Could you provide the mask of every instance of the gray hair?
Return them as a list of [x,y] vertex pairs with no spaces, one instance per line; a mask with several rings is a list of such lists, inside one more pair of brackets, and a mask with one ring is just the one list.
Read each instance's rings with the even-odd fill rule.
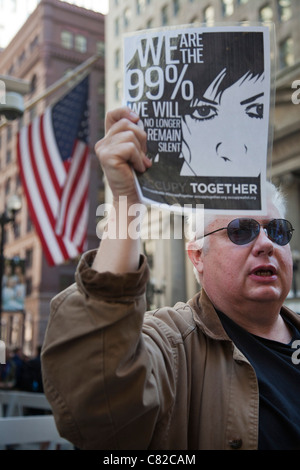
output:
[[[205,209],[203,218],[203,213],[199,214],[196,212],[188,216],[186,220],[187,224],[187,228],[186,233],[189,241],[194,241],[202,237],[205,230],[214,222],[219,218],[223,216],[219,214],[215,214],[205,213]],[[281,217],[284,218],[286,213],[286,200],[284,195],[281,189],[277,187],[272,183],[268,181],[266,184],[266,195],[267,203],[270,202],[276,207],[279,212]]]

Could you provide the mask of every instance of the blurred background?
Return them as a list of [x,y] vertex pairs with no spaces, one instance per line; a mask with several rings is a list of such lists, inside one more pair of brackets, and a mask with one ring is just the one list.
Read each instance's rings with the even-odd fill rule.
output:
[[[180,25],[197,22],[209,24],[244,22],[274,22],[276,27],[276,98],[275,103],[273,156],[271,174],[273,182],[281,185],[287,195],[289,207],[287,217],[296,229],[291,244],[294,262],[294,282],[287,302],[300,314],[300,215],[299,211],[300,183],[300,90],[300,36],[300,0],[98,0],[65,1],[53,0],[0,0],[0,144],[0,192],[1,248],[0,268],[3,286],[7,279],[19,286],[20,304],[4,302],[11,291],[7,286],[0,303],[1,338],[9,349],[19,348],[26,357],[33,357],[42,343],[49,315],[49,304],[54,295],[74,282],[74,276],[80,253],[55,264],[49,263],[26,197],[17,154],[19,132],[71,90],[85,76],[89,75],[89,157],[91,168],[88,187],[88,213],[87,234],[83,250],[96,248],[100,242],[95,229],[99,221],[96,214],[98,206],[109,200],[110,196],[94,152],[94,145],[104,134],[105,112],[122,104],[122,86],[123,68],[122,55],[123,33],[169,25]],[[164,214],[157,213],[153,239],[145,238],[142,244],[152,270],[147,294],[149,309],[190,298],[198,289],[185,248],[185,238],[164,240]],[[4,112],[5,95],[18,110],[13,113]],[[170,228],[183,224],[182,216],[175,215]],[[31,181],[27,177],[27,184],[30,190]],[[33,216],[39,220],[39,213]]]

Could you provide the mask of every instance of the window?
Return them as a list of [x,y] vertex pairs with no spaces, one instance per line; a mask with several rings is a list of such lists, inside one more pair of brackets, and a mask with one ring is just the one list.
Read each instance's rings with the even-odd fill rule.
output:
[[81,35],[76,35],[75,38],[75,49],[80,52],[83,53],[85,53],[87,50],[87,39],[85,36]]
[[7,127],[7,142],[10,142],[12,138],[12,126],[10,125],[8,126]]
[[279,48],[279,52],[280,68],[288,67],[293,65],[295,63],[294,52],[294,44],[293,39],[290,37],[280,43]]
[[64,48],[68,49],[72,49],[73,47],[73,35],[71,32],[67,31],[62,31],[61,34],[61,44]]
[[18,61],[18,65],[21,66],[25,59],[25,51],[23,51],[19,57]]
[[115,20],[115,36],[118,36],[120,33],[120,20],[121,19],[117,18]]
[[26,277],[25,283],[26,285],[26,296],[28,296],[32,294],[32,278],[30,277]]
[[16,221],[15,221],[13,225],[14,238],[16,239],[20,237],[21,229],[21,227],[20,222]]
[[37,85],[37,78],[36,74],[34,74],[31,80],[30,91],[32,93],[34,93],[36,91]]
[[10,164],[12,160],[12,154],[11,150],[7,150],[6,155],[6,165]]
[[120,49],[118,49],[115,51],[114,60],[115,58],[114,63],[115,69],[118,69],[120,66]]
[[5,184],[5,194],[6,196],[10,193],[11,189],[11,180],[12,179],[8,178]]
[[27,214],[27,218],[26,229],[27,233],[31,232],[33,229],[33,224],[29,213]]
[[267,5],[261,8],[259,13],[259,17],[262,22],[265,22],[272,21],[273,17],[273,11],[271,6],[269,5]]
[[39,39],[38,36],[34,36],[36,37],[31,41],[30,46],[30,52],[32,52],[38,44]]
[[124,28],[128,28],[130,24],[131,15],[131,11],[130,8],[126,8],[124,11],[123,18],[124,24]]
[[145,8],[145,0],[136,0],[136,11],[137,15],[138,15],[142,14]]
[[232,15],[234,11],[234,0],[222,0],[222,13],[224,17],[227,17]]
[[215,13],[214,8],[213,6],[209,6],[204,9],[204,21],[207,23],[213,22],[215,18]]
[[177,16],[179,12],[180,8],[180,5],[179,0],[173,0],[173,12],[174,16]]
[[100,120],[104,120],[105,118],[105,105],[103,103],[99,103],[98,108],[98,115]]
[[100,96],[104,95],[105,91],[105,77],[103,76],[100,80],[98,85],[98,89],[97,89],[99,96]]
[[164,26],[168,24],[168,7],[166,6],[164,6],[161,11],[162,25]]
[[96,45],[96,49],[97,53],[98,54],[103,57],[105,56],[105,45],[104,41],[98,41]]
[[281,22],[283,22],[287,21],[291,18],[292,14],[291,4],[291,0],[278,0],[278,6],[279,18]]
[[33,263],[33,249],[26,249],[25,256],[25,261],[26,269],[28,269],[32,267]]
[[121,81],[118,80],[115,84],[115,100],[118,101],[121,99],[121,89],[122,89],[121,85]]

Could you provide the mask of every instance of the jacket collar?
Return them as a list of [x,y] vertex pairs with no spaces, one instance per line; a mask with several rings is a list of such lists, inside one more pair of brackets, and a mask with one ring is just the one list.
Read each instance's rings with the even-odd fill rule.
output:
[[199,293],[194,296],[188,303],[192,307],[193,311],[194,320],[197,325],[205,334],[213,339],[222,340],[230,340],[224,329],[215,309],[211,301],[203,288],[202,288]]
[[[192,307],[193,311],[194,320],[197,325],[205,334],[213,339],[231,341],[224,329],[217,313],[211,301],[203,288],[187,303]],[[282,306],[281,313],[284,314],[300,331],[300,315],[294,312],[286,306]]]

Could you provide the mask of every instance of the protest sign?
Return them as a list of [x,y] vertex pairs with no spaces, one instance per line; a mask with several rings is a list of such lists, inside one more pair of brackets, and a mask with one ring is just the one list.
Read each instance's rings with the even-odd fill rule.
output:
[[143,174],[136,174],[137,186],[142,201],[157,204],[166,204],[174,210],[204,204],[205,209],[209,212],[262,214],[265,210],[265,185],[270,155],[270,119],[271,91],[270,34],[268,26],[230,26],[208,27],[190,25],[142,31],[124,36],[124,103],[140,115],[140,122],[147,134],[148,155],[153,161],[152,167]]

